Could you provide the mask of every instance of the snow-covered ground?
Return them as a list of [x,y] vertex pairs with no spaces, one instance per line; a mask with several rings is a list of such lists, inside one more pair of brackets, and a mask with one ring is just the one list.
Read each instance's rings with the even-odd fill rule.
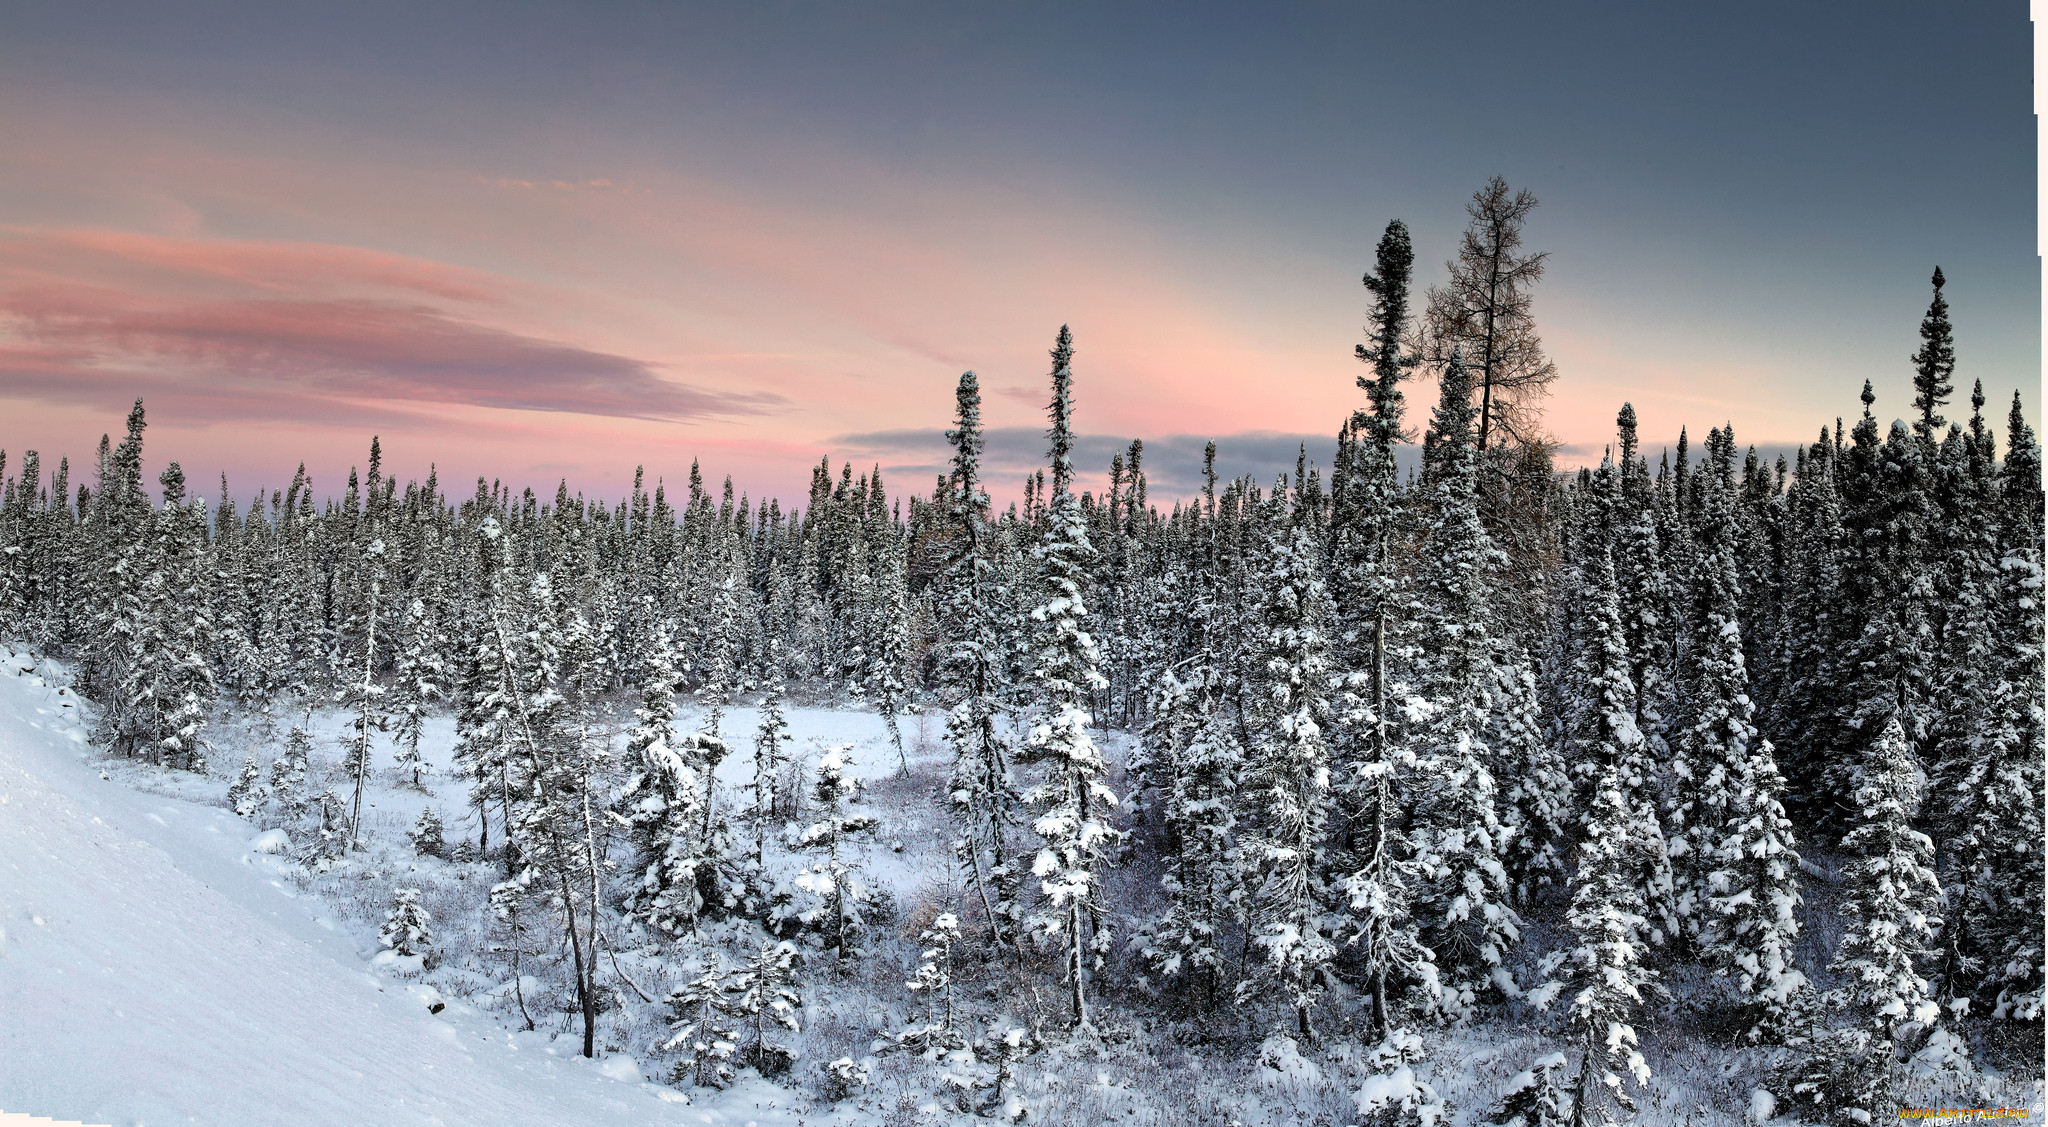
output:
[[105,1124],[566,1124],[570,1123],[793,1124],[787,1093],[757,1081],[719,1093],[681,1093],[645,1081],[629,1056],[586,1061],[540,1034],[508,1034],[496,1019],[456,1000],[431,1014],[432,988],[373,971],[362,934],[337,922],[327,904],[299,894],[277,857],[251,850],[256,828],[220,807],[134,789],[111,777],[87,742],[76,701],[15,660],[0,658],[14,675],[0,675],[0,1110]]
[[[426,729],[424,792],[403,784],[386,737],[377,738],[362,850],[325,870],[309,870],[223,801],[230,780],[251,751],[266,768],[295,720],[313,731],[312,788],[336,785],[348,717],[332,709],[219,724],[210,775],[156,769],[99,755],[59,667],[0,649],[0,1110],[103,1124],[479,1124],[660,1123],[779,1127],[974,1123],[947,1094],[946,1067],[877,1049],[919,1011],[902,986],[918,959],[920,930],[961,895],[948,859],[946,815],[935,794],[948,769],[937,716],[903,718],[911,770],[905,777],[879,717],[863,709],[789,708],[790,750],[807,772],[827,746],[849,745],[880,833],[853,849],[867,880],[890,893],[864,960],[835,966],[822,952],[803,973],[802,1033],[791,1037],[799,1074],[774,1084],[748,1074],[727,1090],[668,1087],[666,993],[687,975],[688,954],[621,939],[606,965],[596,1060],[584,1060],[561,965],[530,959],[518,981],[537,1028],[528,1032],[484,904],[497,865],[415,856],[406,837],[426,804],[444,816],[449,842],[477,840],[466,780],[449,775],[453,720],[435,716]],[[1326,1043],[1312,1052],[1269,1040],[1254,1006],[1197,1026],[1166,1021],[1161,999],[1133,976],[1103,982],[1102,1042],[1069,1045],[1056,1034],[1062,1004],[1049,960],[1009,962],[963,957],[954,972],[969,1031],[1030,1024],[1048,1037],[1018,1068],[1013,1097],[1033,1122],[1258,1127],[1359,1122],[1358,1098],[1379,1083],[1358,1048],[1355,1008],[1340,992],[1325,1001]],[[1642,1030],[1655,1079],[1638,1121],[1654,1125],[1740,1123],[1755,1115],[1757,1086],[1779,1050],[1732,1049],[1703,1041],[1694,1022],[1652,1022]],[[1415,1074],[1445,1098],[1444,1127],[1480,1125],[1516,1072],[1562,1046],[1550,1019],[1518,1008],[1467,1029],[1425,1030]],[[433,919],[439,966],[409,973],[380,955],[377,927],[396,887],[418,887]],[[722,726],[734,749],[718,773],[732,808],[744,804],[757,708],[728,709]],[[2038,1081],[1998,1078],[1990,1088],[1913,1093],[1950,1106],[1984,1099],[2042,1107]],[[838,1103],[819,1092],[817,1066],[845,1055],[873,1069],[873,1085]],[[1109,875],[1127,937],[1157,875],[1127,869]],[[777,847],[770,829],[769,868],[785,876],[806,859]],[[1102,734],[1113,764],[1127,748],[1122,734]],[[698,727],[696,707],[682,701],[678,727]],[[1815,934],[1829,933],[1830,908],[1821,903]]]

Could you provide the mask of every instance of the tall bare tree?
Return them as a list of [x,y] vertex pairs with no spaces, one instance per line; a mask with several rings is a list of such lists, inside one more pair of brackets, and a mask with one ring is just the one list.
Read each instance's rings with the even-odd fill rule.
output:
[[1448,364],[1452,349],[1460,347],[1480,393],[1477,440],[1480,451],[1488,450],[1496,427],[1520,444],[1536,439],[1540,416],[1537,403],[1557,376],[1555,366],[1544,355],[1531,311],[1533,286],[1543,276],[1547,253],[1521,254],[1523,222],[1539,201],[1527,189],[1514,191],[1497,175],[1476,192],[1466,209],[1470,218],[1455,259],[1447,263],[1449,282],[1429,290],[1417,351],[1439,367]]

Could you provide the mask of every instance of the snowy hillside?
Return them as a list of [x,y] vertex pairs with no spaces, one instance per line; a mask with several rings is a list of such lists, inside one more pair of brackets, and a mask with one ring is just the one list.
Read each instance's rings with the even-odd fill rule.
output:
[[357,943],[318,902],[296,897],[273,857],[252,851],[255,828],[221,808],[129,789],[103,772],[85,738],[74,697],[11,661],[0,681],[0,1015],[0,1110],[102,1123],[343,1124],[784,1123],[768,1104],[781,1093],[737,1087],[708,1104],[641,1080],[638,1066],[627,1057],[587,1062],[538,1034],[510,1035],[491,1018],[457,1002],[431,1014],[432,990],[372,971]]

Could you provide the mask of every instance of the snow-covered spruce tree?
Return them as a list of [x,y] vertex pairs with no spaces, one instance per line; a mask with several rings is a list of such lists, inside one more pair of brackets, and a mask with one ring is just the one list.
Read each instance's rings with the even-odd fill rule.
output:
[[1492,690],[1493,710],[1485,741],[1494,752],[1503,778],[1499,811],[1506,839],[1502,860],[1519,903],[1534,902],[1544,889],[1564,887],[1569,881],[1568,848],[1576,833],[1572,777],[1563,751],[1545,723],[1542,691],[1532,655],[1511,638],[1496,638],[1494,656],[1495,685]]
[[1941,921],[1933,914],[1941,896],[1933,870],[1932,841],[1912,827],[1919,802],[1919,777],[1902,725],[1892,716],[1874,736],[1856,773],[1858,820],[1842,844],[1855,858],[1845,871],[1842,906],[1846,927],[1832,968],[1841,984],[1823,997],[1828,1006],[1849,1011],[1851,1023],[1817,1033],[1809,1051],[1776,1071],[1771,1088],[1811,1121],[1838,1125],[1867,1124],[1893,1106],[1900,1040],[1931,1026],[1940,1014],[1930,986],[1916,969]]
[[98,530],[116,564],[102,579],[103,599],[94,624],[95,649],[87,655],[85,687],[103,700],[98,738],[117,754],[144,758],[153,764],[205,771],[203,732],[216,694],[211,658],[216,645],[204,584],[205,520],[203,501],[187,502],[184,475],[175,461],[162,473],[163,508],[153,512],[140,484],[142,411],[139,399],[130,417],[129,437],[110,460],[94,515],[107,510]]
[[1227,942],[1227,927],[1243,921],[1246,913],[1243,861],[1236,839],[1235,805],[1244,754],[1232,719],[1222,707],[1204,707],[1205,690],[1184,682],[1169,669],[1155,692],[1146,738],[1154,744],[1151,770],[1164,778],[1165,794],[1159,804],[1159,843],[1164,854],[1161,884],[1168,906],[1139,936],[1139,950],[1146,963],[1168,979],[1182,979],[1195,986],[1188,999],[1196,1005],[1214,1006],[1232,955]]
[[305,815],[309,802],[304,788],[312,739],[304,724],[295,724],[288,733],[284,748],[272,762],[269,777],[270,795],[282,824],[294,828]]
[[[771,680],[760,710],[760,721],[755,734],[752,786],[752,804],[747,816],[754,829],[754,864],[757,869],[764,863],[766,835],[773,818],[777,782],[783,765],[789,759],[783,749],[789,738],[789,728],[783,706],[783,685],[777,674]],[[776,649],[771,646],[771,668],[780,660],[772,656]]]
[[1854,858],[1844,871],[1842,909],[1848,921],[1832,968],[1841,983],[1829,1000],[1850,1010],[1858,1027],[1870,1033],[1876,1047],[1873,1067],[1890,1068],[1891,1049],[1918,1031],[1931,1029],[1940,1011],[1915,963],[1927,954],[1940,921],[1936,914],[1940,899],[1931,840],[1913,826],[1920,803],[1920,773],[1899,720],[1891,716],[1875,734],[1865,752],[1855,798],[1861,816],[1842,844]]
[[731,750],[724,740],[700,733],[684,737],[677,746],[693,758],[702,787],[697,809],[698,821],[692,841],[698,896],[703,912],[715,919],[726,919],[753,911],[763,874],[748,865],[752,853],[735,853],[732,841],[732,830],[726,802],[718,796],[717,768]]
[[1565,1127],[1571,1096],[1560,1086],[1560,1079],[1567,1063],[1566,1054],[1555,1052],[1538,1058],[1525,1070],[1508,1080],[1501,1103],[1486,1121],[1490,1127]]
[[1778,761],[1788,783],[1786,806],[1795,823],[1823,845],[1839,839],[1835,810],[1822,785],[1828,754],[1836,743],[1835,697],[1846,623],[1840,598],[1843,533],[1835,440],[1825,427],[1799,461],[1799,471],[1788,494],[1786,538],[1790,573],[1786,584],[1785,681],[1779,698],[1764,719],[1779,741]]
[[246,757],[235,783],[228,790],[227,797],[230,808],[239,817],[253,820],[258,817],[268,799],[268,789],[263,785],[261,769],[256,755],[252,753]]
[[[1615,766],[1609,765],[1594,788],[1586,838],[1580,849],[1568,921],[1576,942],[1566,954],[1561,977],[1530,993],[1531,1000],[1543,1008],[1562,990],[1569,993],[1569,1027],[1582,1055],[1569,1118],[1574,1127],[1608,1122],[1608,1099],[1631,1113],[1636,1105],[1623,1087],[1627,1078],[1640,1088],[1649,1082],[1649,1070],[1639,1050],[1631,1021],[1658,977],[1644,962],[1645,906],[1635,875],[1642,869],[1645,855],[1661,849],[1663,844],[1647,835],[1640,810],[1632,809]],[[1633,728],[1632,710],[1622,712],[1628,702],[1613,702],[1617,729],[1624,719]]]
[[1809,986],[1791,963],[1799,926],[1798,855],[1781,799],[1784,788],[1772,745],[1756,732],[1740,621],[1731,433],[1724,428],[1710,435],[1704,502],[1696,516],[1700,552],[1695,570],[1693,627],[1686,651],[1685,697],[1690,721],[1679,736],[1680,758],[1690,773],[1673,781],[1685,790],[1683,851],[1676,848],[1681,912],[1708,965],[1731,979],[1746,1014],[1749,1041],[1773,1041],[1797,1034],[1809,1019]]
[[507,836],[507,867],[514,863],[509,840],[512,786],[511,771],[522,733],[517,668],[521,660],[508,629],[498,629],[512,596],[503,574],[505,550],[503,529],[494,516],[486,515],[476,527],[477,570],[469,592],[478,626],[464,666],[456,719],[457,736],[455,759],[472,776],[470,799],[478,814],[480,855],[488,855],[491,807],[494,801]]
[[716,951],[707,951],[700,975],[672,992],[666,999],[672,1014],[670,1037],[663,1043],[663,1050],[681,1051],[668,1079],[670,1083],[722,1089],[737,1077],[740,1033],[738,1019],[747,1016],[740,1010],[728,974]]
[[1636,689],[1636,720],[1653,762],[1663,762],[1668,754],[1667,725],[1672,718],[1679,612],[1677,585],[1668,569],[1665,547],[1660,539],[1657,491],[1649,476],[1647,464],[1639,454],[1638,420],[1632,405],[1625,402],[1617,417],[1620,480],[1610,517],[1613,555],[1624,630]]
[[[81,655],[78,683],[83,692],[102,706],[93,738],[114,754],[125,757],[150,756],[158,728],[146,711],[154,706],[154,676],[150,670],[133,668],[139,660],[158,661],[164,652],[149,636],[152,608],[163,580],[156,554],[152,508],[141,481],[142,433],[146,426],[142,400],[137,399],[128,417],[126,439],[111,451],[105,435],[100,442],[98,482],[89,507],[81,513],[82,533],[91,540],[86,556],[102,561],[91,575],[92,612],[88,630],[89,644]],[[131,686],[152,687],[149,697],[138,696]]]
[[1912,426],[1927,452],[1931,454],[1947,421],[1938,412],[1954,391],[1951,381],[1956,367],[1952,327],[1948,315],[1948,306],[1942,294],[1946,279],[1937,265],[1931,280],[1933,291],[1930,305],[1918,331],[1924,344],[1911,358],[1915,368],[1913,405],[1920,415]]
[[[2037,844],[2041,837],[2042,647],[2039,452],[2016,399],[2010,418],[2009,447],[2003,470],[1989,481],[1991,437],[1979,418],[1972,417],[1968,466],[1955,468],[1958,528],[1950,534],[1960,575],[1949,619],[1950,645],[1944,649],[1944,729],[1923,818],[1941,841],[1946,899],[1939,970],[1943,997],[1952,1005],[1981,1006],[1997,1017],[2039,1022],[2042,1010],[2042,867]],[[1971,399],[1981,416],[1981,393]]]
[[1810,983],[1794,965],[1794,952],[1800,929],[1799,861],[1793,827],[1780,802],[1785,787],[1767,742],[1759,742],[1732,785],[1732,798],[1722,836],[1713,853],[1718,866],[1708,876],[1699,935],[1701,951],[1708,964],[1731,982],[1748,1026],[1744,1039],[1754,1043],[1775,1043],[1803,1036],[1812,1025],[1814,1000]]
[[911,648],[910,613],[903,554],[891,526],[882,534],[888,538],[880,565],[883,573],[874,610],[872,631],[875,639],[866,674],[866,694],[881,714],[905,776],[910,771],[898,717],[910,695],[903,676]]
[[1979,804],[1984,762],[1978,751],[2000,726],[1992,699],[1998,696],[2003,652],[1992,621],[2001,586],[1995,500],[1997,488],[1994,440],[1982,417],[1984,398],[1979,380],[1971,396],[1973,410],[1968,433],[1952,426],[1940,447],[1935,477],[1941,548],[1936,578],[1939,608],[1944,618],[1938,631],[1934,681],[1939,717],[1920,823],[1935,840],[1940,875],[1946,896],[1939,949],[1929,975],[1944,1003],[1967,1005],[1981,961],[1970,920],[1958,909],[1968,895],[1962,873],[1970,867],[1967,825]]
[[701,695],[706,703],[704,734],[717,740],[724,711],[737,684],[740,653],[738,592],[736,577],[728,572],[720,581],[712,602],[704,649],[704,679]]
[[[591,790],[602,767],[603,750],[593,743],[584,719],[594,687],[587,623],[559,598],[546,571],[534,574],[529,587],[530,623],[521,646],[514,710],[518,723],[517,764],[521,795],[510,830],[531,888],[543,893],[560,916],[572,960],[583,1033],[582,1055],[593,1056],[595,1045],[597,950],[606,851]],[[509,629],[502,615],[493,614],[490,627],[502,635]]]
[[432,703],[447,696],[451,681],[442,654],[446,642],[425,598],[415,597],[408,602],[404,620],[404,642],[396,660],[393,679],[387,702],[388,721],[396,750],[397,767],[410,776],[410,784],[416,789],[423,789],[420,781],[425,762],[419,746],[426,718]]
[[978,474],[982,440],[978,378],[970,371],[962,374],[956,394],[957,423],[947,436],[954,447],[951,476],[945,481],[947,554],[938,593],[941,653],[938,673],[943,695],[951,707],[945,730],[955,758],[947,793],[959,834],[953,849],[988,927],[992,945],[1014,944],[1021,914],[1018,897],[1019,873],[1013,868],[1010,835],[1018,816],[1016,791],[1010,775],[1010,741],[999,722],[1000,698],[1007,690],[995,611],[999,594],[992,555],[993,539],[987,520],[989,501]]
[[1482,741],[1492,704],[1488,691],[1495,682],[1486,582],[1505,562],[1480,523],[1470,375],[1460,354],[1454,353],[1441,379],[1441,397],[1432,419],[1416,629],[1418,688],[1430,715],[1409,729],[1421,776],[1411,830],[1419,878],[1414,909],[1425,945],[1434,953],[1445,985],[1443,1004],[1451,1015],[1466,1015],[1483,993],[1514,990],[1502,962],[1520,934],[1520,919],[1509,904],[1506,872],[1499,857],[1504,832],[1496,812],[1496,786]]
[[322,872],[347,852],[349,836],[348,804],[331,787],[313,796],[308,804],[313,816],[312,832],[305,837],[300,849],[301,860]]
[[535,1023],[525,1003],[525,978],[520,968],[527,951],[529,927],[521,910],[528,893],[527,887],[518,879],[496,883],[490,890],[488,901],[493,934],[504,937],[505,943],[490,945],[491,952],[508,952],[515,997],[527,1031],[535,1030]]
[[[1624,876],[1633,886],[1631,918],[1643,920],[1644,930],[1634,938],[1643,949],[1665,943],[1679,925],[1672,908],[1673,883],[1666,836],[1658,819],[1654,764],[1647,759],[1645,738],[1636,724],[1637,707],[1619,601],[1617,577],[1605,527],[1614,492],[1614,464],[1607,460],[1594,476],[1589,508],[1579,541],[1583,640],[1584,697],[1575,713],[1572,734],[1576,773],[1615,788],[1630,817],[1628,833],[1635,846],[1623,855]],[[1586,834],[1594,833],[1589,812]]]
[[183,498],[184,476],[177,462],[170,463],[161,479],[165,489],[165,509],[159,514],[160,556],[165,580],[154,633],[168,649],[161,692],[166,703],[161,738],[164,762],[203,774],[206,768],[204,730],[209,721],[219,692],[212,662],[219,644],[208,595],[210,572],[207,562],[207,516],[203,497]]
[[1047,525],[1035,549],[1044,601],[1032,611],[1037,714],[1021,756],[1045,772],[1041,781],[1024,794],[1035,816],[1032,826],[1043,843],[1031,866],[1040,886],[1040,898],[1027,923],[1038,942],[1063,948],[1073,1027],[1092,1033],[1087,996],[1088,975],[1103,964],[1111,938],[1103,917],[1098,871],[1108,865],[1119,835],[1110,820],[1117,798],[1101,780],[1107,768],[1090,732],[1089,694],[1105,685],[1096,643],[1086,628],[1089,613],[1080,586],[1094,555],[1080,502],[1071,490],[1072,340],[1068,328],[1062,325],[1053,352],[1050,446],[1053,498],[1046,513]]
[[381,539],[373,539],[364,551],[363,568],[366,588],[360,620],[362,624],[360,676],[350,682],[338,696],[337,701],[354,712],[352,727],[353,732],[343,766],[351,780],[350,847],[354,849],[360,837],[363,799],[369,778],[371,755],[371,732],[385,728],[385,715],[376,705],[386,690],[375,678],[378,656],[377,621],[384,567],[385,546]]
[[958,916],[951,912],[941,912],[920,935],[920,963],[912,978],[906,982],[906,989],[914,995],[921,995],[927,1007],[924,1020],[913,1024],[895,1036],[896,1046],[920,1055],[929,1060],[938,1060],[965,1047],[966,1039],[957,1026],[955,1014],[955,993],[952,974],[953,949],[961,938]]
[[407,838],[417,856],[443,858],[447,856],[447,847],[444,835],[444,828],[439,816],[431,806],[423,808],[420,816]]
[[1328,850],[1332,884],[1343,891],[1337,931],[1359,964],[1372,999],[1371,1027],[1374,1040],[1386,1043],[1394,1036],[1392,990],[1412,983],[1432,1003],[1440,990],[1433,955],[1420,943],[1410,907],[1410,887],[1415,877],[1396,799],[1396,775],[1411,776],[1416,763],[1411,749],[1396,745],[1389,666],[1398,591],[1392,548],[1397,530],[1395,446],[1404,440],[1405,397],[1398,385],[1418,362],[1404,352],[1413,251],[1406,225],[1390,221],[1376,250],[1375,271],[1363,280],[1374,297],[1369,323],[1370,343],[1356,346],[1355,356],[1373,369],[1356,380],[1369,396],[1370,412],[1354,412],[1338,465],[1333,465],[1330,562],[1335,621],[1343,631],[1336,650],[1345,669],[1334,735],[1332,793],[1339,822]]
[[2043,763],[2043,600],[2041,455],[2031,428],[2025,423],[2016,394],[2011,414],[2009,443],[2000,485],[2000,578],[1991,626],[1997,639],[1993,680],[1976,750],[1978,786],[1975,805],[1955,846],[1961,886],[1951,890],[1952,916],[1958,916],[1981,970],[1973,991],[1995,1018],[2036,1023],[2043,1021]]
[[429,915],[421,904],[419,888],[395,888],[392,903],[379,933],[379,942],[385,948],[401,956],[412,957],[429,955],[432,943]]
[[1830,765],[1822,776],[1822,788],[1844,831],[1855,825],[1860,812],[1860,771],[1866,748],[1891,718],[1897,718],[1916,756],[1932,730],[1929,704],[1931,612],[1935,592],[1930,564],[1928,474],[1921,443],[1898,421],[1882,442],[1871,408],[1876,398],[1866,381],[1863,415],[1853,431],[1843,492],[1845,537],[1840,598],[1847,618],[1844,644],[1833,667],[1833,722],[1824,730],[1832,738]]
[[840,961],[861,954],[859,945],[865,930],[864,907],[869,892],[860,880],[857,861],[850,851],[855,842],[872,835],[879,822],[873,816],[849,814],[845,807],[857,784],[846,772],[851,763],[851,744],[828,749],[819,762],[813,796],[821,818],[805,829],[796,843],[799,850],[820,855],[818,860],[797,876],[795,885],[817,898],[815,904],[798,917]]
[[698,746],[706,737],[676,732],[673,698],[678,676],[672,662],[672,647],[666,623],[657,621],[643,665],[642,702],[627,740],[626,756],[634,768],[613,804],[628,823],[633,860],[629,870],[635,877],[626,894],[627,913],[661,937],[671,939],[694,931],[703,905],[698,888],[698,836],[703,814],[702,758]]
[[[1698,942],[1713,876],[1720,868],[1719,850],[1732,828],[1746,819],[1736,809],[1738,788],[1753,756],[1771,757],[1770,744],[1760,740],[1755,729],[1741,623],[1733,440],[1731,431],[1716,427],[1708,436],[1700,503],[1693,515],[1697,547],[1691,593],[1693,608],[1682,670],[1686,715],[1674,749],[1671,771],[1674,801],[1668,826],[1680,923],[1688,940]],[[1777,774],[1774,763],[1765,774]]]
[[727,987],[737,1017],[746,1024],[738,1059],[755,1068],[764,1078],[785,1074],[797,1056],[794,1051],[771,1040],[773,1028],[779,1027],[793,1033],[800,1031],[799,1018],[803,1001],[794,983],[798,951],[790,942],[762,942],[745,964],[737,968]]
[[1337,952],[1327,937],[1326,890],[1318,886],[1319,862],[1330,814],[1328,656],[1331,609],[1318,564],[1321,553],[1303,514],[1285,513],[1286,490],[1276,487],[1266,518],[1269,529],[1260,556],[1258,587],[1260,593],[1253,645],[1257,663],[1245,704],[1250,747],[1239,797],[1258,815],[1250,821],[1246,854],[1256,888],[1251,904],[1252,943],[1262,952],[1264,973],[1239,984],[1240,999],[1253,997],[1264,983],[1277,986],[1279,998],[1291,1009],[1296,1035],[1307,1044],[1315,1039],[1310,1013],[1325,988],[1325,975]]

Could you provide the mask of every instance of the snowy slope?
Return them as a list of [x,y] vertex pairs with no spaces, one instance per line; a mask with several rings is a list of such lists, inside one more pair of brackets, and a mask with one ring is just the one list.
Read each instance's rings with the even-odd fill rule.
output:
[[252,828],[221,809],[135,791],[104,778],[68,701],[0,657],[0,820],[0,1110],[102,1123],[341,1124],[789,1123],[773,1089],[758,1084],[719,1094],[717,1106],[684,1103],[682,1094],[645,1082],[627,1057],[591,1062],[502,1031],[489,1017],[458,1006],[431,1015],[417,987],[372,974],[352,944],[315,918],[316,904],[295,898],[248,849]]

